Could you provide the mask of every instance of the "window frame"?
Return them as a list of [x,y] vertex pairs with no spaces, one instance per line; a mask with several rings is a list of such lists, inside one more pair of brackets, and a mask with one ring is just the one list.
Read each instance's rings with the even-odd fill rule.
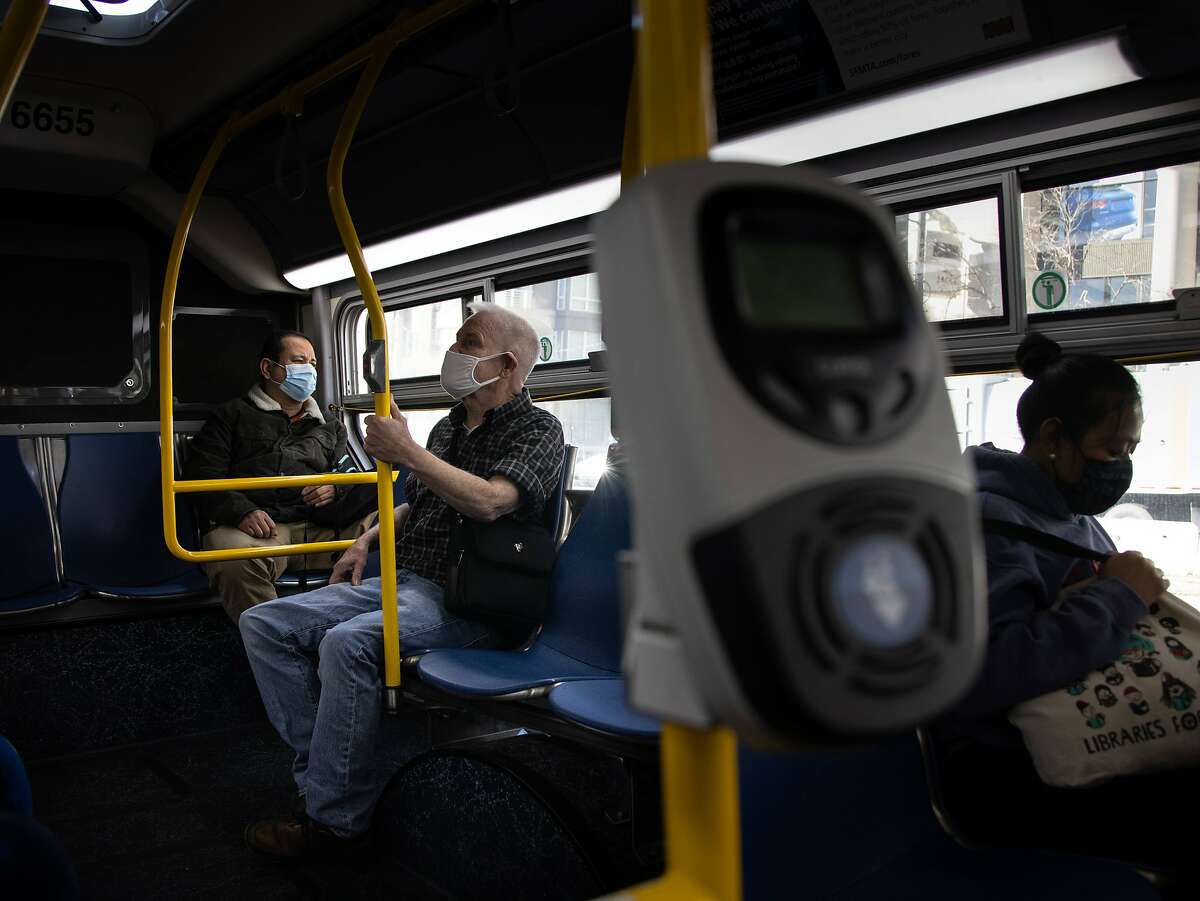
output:
[[983,200],[994,200],[997,206],[999,267],[1002,309],[1001,315],[954,320],[930,321],[932,325],[947,333],[966,331],[982,333],[1012,332],[1017,326],[1013,309],[1011,261],[1009,228],[1012,179],[1008,173],[999,173],[992,176],[951,181],[939,186],[939,191],[932,193],[927,189],[893,192],[880,192],[873,197],[888,208],[889,215],[893,216]]
[[[42,386],[0,386],[0,402],[14,406],[51,406],[85,404],[136,404],[149,396],[156,374],[152,365],[153,334],[151,321],[149,269],[147,245],[142,237],[125,229],[43,224],[8,219],[0,223],[0,251],[37,257],[116,261],[128,265],[130,274],[130,299],[131,357],[129,370],[113,385]],[[26,297],[26,303],[36,302]]]
[[[1200,319],[1182,320],[1173,302],[1125,305],[1095,310],[1029,314],[1027,308],[1022,239],[1021,194],[1044,185],[1062,184],[1196,160],[1200,125],[1200,101],[1186,101],[984,144],[948,145],[946,152],[841,175],[840,179],[899,212],[997,196],[999,202],[1001,294],[1004,316],[932,324],[946,351],[949,375],[1011,369],[1016,348],[1029,331],[1045,332],[1069,352],[1092,351],[1144,362],[1184,355],[1200,358]],[[586,218],[509,239],[380,272],[376,278],[387,308],[445,298],[453,291],[475,291],[491,302],[495,291],[595,271]],[[609,396],[602,353],[585,360],[539,365],[526,383],[535,400],[582,392],[588,397]],[[370,403],[370,395],[347,395],[344,372],[353,339],[342,325],[347,314],[362,303],[351,281],[328,286],[334,297],[336,339],[343,403]],[[449,408],[453,403],[434,381],[421,386],[394,383],[392,392],[401,408]]]
[[[461,296],[464,308],[469,298],[481,298],[485,302],[494,302],[494,292],[594,271],[589,235],[582,231],[575,239],[549,246],[534,246],[495,265],[481,266],[444,277],[420,279],[389,278],[387,272],[377,274],[377,283],[385,313]],[[362,464],[370,460],[362,447],[361,413],[372,411],[373,395],[355,392],[356,372],[349,368],[358,365],[355,328],[357,316],[366,308],[360,293],[356,289],[331,300],[339,403],[349,434],[351,447]],[[535,403],[545,399],[566,399],[560,395],[580,395],[580,399],[609,398],[608,374],[588,358],[538,365],[525,383]],[[400,410],[448,410],[456,403],[440,388],[439,375],[390,380],[391,393]]]
[[[968,158],[963,168],[925,175],[909,171],[906,177],[885,181],[872,173],[843,178],[889,208],[927,204],[927,209],[946,199],[965,198],[991,184],[1001,184],[1001,243],[1003,294],[1007,306],[1003,325],[997,320],[962,321],[949,326],[932,322],[943,342],[952,373],[1010,366],[1020,341],[1031,331],[1043,332],[1071,352],[1094,351],[1124,358],[1200,352],[1200,319],[1181,319],[1175,301],[1129,304],[1092,310],[1033,313],[1027,311],[1021,224],[1021,193],[1050,187],[1198,160],[1199,116],[1190,121],[1107,138],[1065,144],[1055,148],[997,155],[989,162],[975,164]],[[977,148],[974,161],[988,156]]]

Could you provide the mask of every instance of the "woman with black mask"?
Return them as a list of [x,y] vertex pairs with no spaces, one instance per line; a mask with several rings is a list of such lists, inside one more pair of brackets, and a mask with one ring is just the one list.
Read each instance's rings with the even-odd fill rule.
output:
[[1138,384],[1125,367],[1096,355],[1065,355],[1056,343],[1035,332],[1023,341],[1016,354],[1017,367],[1032,381],[1018,402],[1017,419],[1025,445],[1018,454],[986,444],[966,449],[977,470],[982,518],[1016,524],[1112,555],[1103,565],[1036,547],[1026,541],[985,530],[988,583],[988,646],[984,667],[970,692],[933,731],[951,818],[967,837],[983,843],[1050,848],[1124,859],[1150,867],[1178,865],[1158,837],[1144,846],[1126,829],[1104,835],[1103,823],[1145,806],[1160,779],[1178,789],[1178,774],[1118,779],[1094,789],[1054,789],[1040,783],[1018,731],[1006,719],[1011,707],[1054,690],[1064,689],[1116,660],[1136,623],[1169,584],[1152,562],[1135,552],[1119,553],[1094,517],[1115,505],[1128,489],[1132,478],[1131,456],[1140,440],[1143,418]]
[[[1124,366],[1095,355],[1063,355],[1058,344],[1036,333],[1024,339],[1017,353],[1017,365],[1031,383],[1019,400],[1016,416],[1025,445],[1019,454],[986,445],[967,449],[977,471],[982,517],[1013,523],[1112,555],[1103,566],[1039,548],[1019,539],[986,533],[989,599],[989,642],[984,671],[958,712],[965,721],[978,721],[972,732],[984,743],[1021,747],[1019,733],[1004,719],[1009,707],[1063,687],[1115,661],[1135,624],[1168,586],[1160,571],[1138,552],[1119,553],[1094,517],[1115,505],[1128,489],[1132,478],[1131,456],[1140,440],[1143,419],[1138,384]],[[1056,607],[1060,593],[1071,590]]]

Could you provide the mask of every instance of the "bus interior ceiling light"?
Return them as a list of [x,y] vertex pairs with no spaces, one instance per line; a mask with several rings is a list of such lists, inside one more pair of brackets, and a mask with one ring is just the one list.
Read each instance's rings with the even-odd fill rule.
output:
[[[715,146],[712,159],[746,161],[786,165],[1108,88],[1139,80],[1121,53],[1117,37],[1105,37],[1007,62],[930,84],[922,85]],[[607,208],[619,194],[619,177],[614,174],[382,242],[365,250],[372,272],[592,214]],[[284,272],[284,278],[296,288],[306,290],[353,276],[348,258],[342,255]]]
[[[105,2],[105,0],[93,0],[99,13],[105,16],[132,16],[144,13],[160,4],[160,0],[122,0],[122,2]],[[84,12],[88,11],[79,0],[50,0],[49,6]]]

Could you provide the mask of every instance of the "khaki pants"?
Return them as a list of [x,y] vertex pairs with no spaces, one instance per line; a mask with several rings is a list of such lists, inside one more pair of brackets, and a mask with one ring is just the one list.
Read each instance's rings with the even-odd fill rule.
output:
[[[329,553],[219,561],[206,564],[205,569],[211,584],[221,595],[223,607],[235,624],[245,610],[257,604],[276,599],[277,594],[273,583],[287,570],[327,570],[333,566],[333,555]],[[376,514],[372,513],[362,520],[339,530],[306,522],[276,523],[276,537],[263,539],[252,537],[239,529],[225,526],[216,527],[203,537],[204,549],[234,549],[357,538],[369,528]]]

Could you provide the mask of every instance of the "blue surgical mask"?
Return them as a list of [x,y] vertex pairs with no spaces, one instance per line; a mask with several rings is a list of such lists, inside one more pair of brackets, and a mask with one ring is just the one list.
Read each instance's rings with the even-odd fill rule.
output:
[[1073,484],[1059,481],[1057,487],[1067,503],[1069,509],[1078,514],[1095,515],[1102,513],[1115,505],[1128,490],[1131,484],[1133,468],[1130,460],[1101,461],[1086,459],[1081,479]]
[[283,364],[272,361],[273,365],[280,366],[285,369],[286,374],[282,382],[276,382],[284,393],[297,402],[303,402],[312,395],[317,384],[317,369],[311,364]]

